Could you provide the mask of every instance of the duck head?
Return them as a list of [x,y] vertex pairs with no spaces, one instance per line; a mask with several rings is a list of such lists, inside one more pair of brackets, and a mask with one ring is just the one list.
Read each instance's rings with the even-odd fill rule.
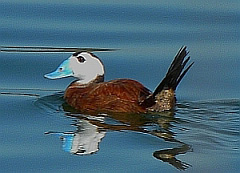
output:
[[77,78],[80,83],[82,84],[86,84],[91,82],[99,78],[100,76],[103,80],[104,74],[104,67],[100,59],[91,53],[87,52],[76,52],[70,57],[61,63],[57,69],[54,72],[44,75],[45,78],[52,79],[58,79],[71,76]]

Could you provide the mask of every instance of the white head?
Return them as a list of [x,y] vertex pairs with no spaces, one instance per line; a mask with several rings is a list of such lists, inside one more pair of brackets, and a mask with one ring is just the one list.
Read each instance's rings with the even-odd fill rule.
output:
[[100,59],[91,53],[85,52],[76,52],[70,57],[61,64],[54,72],[45,75],[43,76],[49,79],[58,79],[60,78],[72,76],[77,78],[81,84],[86,84],[94,80],[99,76],[104,76],[104,67]]

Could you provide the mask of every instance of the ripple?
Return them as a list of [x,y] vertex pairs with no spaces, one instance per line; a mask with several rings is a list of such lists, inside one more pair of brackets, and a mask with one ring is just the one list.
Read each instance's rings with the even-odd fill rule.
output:
[[239,99],[231,99],[227,100],[218,100],[195,102],[190,102],[182,103],[178,105],[176,117],[181,117],[183,124],[188,131],[186,132],[181,132],[181,136],[186,140],[191,143],[197,148],[203,150],[228,151],[232,151],[239,147],[239,130],[240,126],[239,107]]

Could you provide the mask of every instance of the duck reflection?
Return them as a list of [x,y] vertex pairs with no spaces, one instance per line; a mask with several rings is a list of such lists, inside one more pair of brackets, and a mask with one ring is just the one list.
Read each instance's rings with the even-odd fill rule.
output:
[[99,145],[102,140],[106,134],[108,130],[115,131],[119,131],[126,130],[140,132],[152,135],[168,141],[180,144],[180,147],[173,148],[169,149],[165,149],[153,152],[153,156],[157,159],[170,164],[176,168],[180,170],[184,170],[191,166],[190,164],[180,161],[175,157],[180,154],[184,154],[189,151],[191,151],[191,147],[188,145],[174,138],[175,134],[169,128],[173,126],[172,124],[176,119],[173,112],[166,112],[161,114],[157,113],[158,114],[119,114],[121,113],[108,115],[104,114],[100,115],[87,115],[75,113],[65,113],[66,116],[74,118],[74,126],[76,127],[76,131],[72,132],[45,132],[48,134],[59,136],[63,143],[63,150],[77,155],[87,155],[95,153],[99,150]]
[[179,154],[184,154],[192,148],[189,145],[185,144],[178,148],[175,148],[163,150],[155,151],[153,154],[154,157],[163,161],[163,162],[167,162],[172,165],[176,168],[180,170],[184,170],[191,166],[190,164],[183,162],[177,159],[176,158],[175,156]]
[[106,131],[102,130],[100,130],[97,126],[90,123],[89,121],[82,119],[83,120],[78,120],[78,122],[74,125],[78,128],[75,132],[46,132],[46,134],[52,134],[60,137],[60,138],[63,142],[63,150],[69,152],[73,154],[82,155],[92,154],[98,151],[99,149],[99,144],[106,133]]

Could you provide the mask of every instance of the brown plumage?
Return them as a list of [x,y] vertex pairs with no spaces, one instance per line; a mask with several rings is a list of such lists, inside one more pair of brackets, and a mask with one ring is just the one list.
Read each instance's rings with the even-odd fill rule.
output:
[[128,79],[117,79],[119,80],[114,80],[106,82],[94,83],[83,85],[76,85],[76,83],[71,84],[67,89],[65,93],[64,97],[67,103],[76,109],[85,112],[144,112],[147,110],[139,104],[151,94],[151,92],[141,84],[136,81]]
[[[176,101],[175,96],[175,89],[183,77],[193,64],[192,62],[184,71],[183,69],[191,57],[185,58],[187,55],[186,47],[182,47],[179,51],[168,70],[168,71],[165,77],[160,83],[153,93],[137,81],[129,79],[118,79],[104,82],[104,70],[102,62],[93,54],[84,52],[75,53],[59,67],[57,73],[59,73],[67,69],[67,75],[54,74],[44,76],[51,79],[69,76],[69,68],[73,76],[77,77],[79,80],[71,83],[66,90],[64,96],[65,99],[68,104],[81,112],[88,112],[103,113],[116,112],[139,113],[145,113],[151,111],[155,111],[159,112],[173,109]],[[88,77],[88,74],[95,74],[90,71],[85,73],[85,71],[79,72],[82,68],[87,66],[87,63],[84,65],[85,62],[89,62],[94,60],[94,63],[90,64],[87,69],[97,71],[95,76],[96,77]],[[90,65],[95,64],[101,65],[95,68]],[[86,76],[82,75],[83,72]],[[96,60],[99,63],[95,63]]]

